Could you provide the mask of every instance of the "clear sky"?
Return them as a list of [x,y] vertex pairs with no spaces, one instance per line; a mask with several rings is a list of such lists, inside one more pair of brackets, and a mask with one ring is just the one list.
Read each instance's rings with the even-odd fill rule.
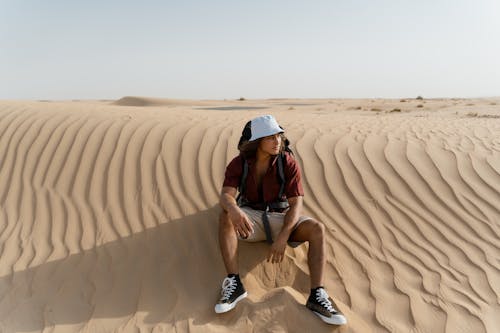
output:
[[302,1],[286,0],[139,1],[115,0],[0,0],[0,99],[113,99],[128,95],[173,98],[211,99],[297,97],[303,98],[414,97],[473,97],[500,96],[500,0],[347,0]]

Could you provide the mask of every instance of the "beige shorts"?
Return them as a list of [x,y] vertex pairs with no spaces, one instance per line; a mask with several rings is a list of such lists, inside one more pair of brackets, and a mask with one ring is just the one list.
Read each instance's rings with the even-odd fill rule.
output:
[[[263,211],[253,209],[245,206],[246,207],[241,207],[242,211],[247,215],[252,223],[253,228],[254,232],[246,239],[239,237],[240,240],[250,242],[257,242],[266,240],[266,235],[262,218]],[[269,212],[268,216],[271,232],[273,240],[275,240],[279,234],[282,228],[284,221],[285,213]],[[300,216],[298,220],[293,229],[294,230],[303,222],[311,219],[311,217],[305,216]],[[288,244],[293,247],[299,246],[303,242],[290,242],[289,240]]]

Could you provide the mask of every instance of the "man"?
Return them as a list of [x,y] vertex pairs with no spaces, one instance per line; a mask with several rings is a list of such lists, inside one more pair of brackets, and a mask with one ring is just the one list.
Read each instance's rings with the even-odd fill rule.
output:
[[[302,242],[309,242],[308,263],[310,274],[311,291],[306,306],[327,323],[341,325],[346,323],[346,319],[329,297],[323,286],[323,273],[325,264],[324,243],[324,225],[308,216],[302,216],[303,194],[300,168],[287,146],[288,142],[283,131],[273,116],[268,115],[255,118],[247,123],[239,144],[240,155],[234,158],[227,166],[219,203],[223,209],[219,222],[219,239],[221,252],[228,276],[223,280],[221,297],[215,307],[216,313],[224,313],[234,308],[238,302],[248,295],[239,277],[237,255],[238,239],[251,242],[267,240],[271,244],[267,260],[273,263],[280,263],[283,259],[287,243],[295,247]],[[235,196],[240,189],[240,200]]]

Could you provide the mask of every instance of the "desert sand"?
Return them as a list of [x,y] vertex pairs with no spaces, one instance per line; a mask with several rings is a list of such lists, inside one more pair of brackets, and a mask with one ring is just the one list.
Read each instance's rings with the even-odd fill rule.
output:
[[[196,101],[135,97],[126,97],[116,101],[0,101],[0,332],[401,332],[494,333],[500,331],[500,98],[466,99],[291,99]],[[267,244],[240,244],[240,273],[250,296],[229,313],[217,316],[213,311],[225,273],[217,241],[218,197],[227,163],[238,153],[236,147],[243,125],[254,116],[272,113],[285,129],[303,173],[305,212],[325,224],[327,233],[325,286],[349,321],[346,327],[327,326],[304,306],[309,290],[307,244],[287,249],[285,261],[277,266],[266,262]]]

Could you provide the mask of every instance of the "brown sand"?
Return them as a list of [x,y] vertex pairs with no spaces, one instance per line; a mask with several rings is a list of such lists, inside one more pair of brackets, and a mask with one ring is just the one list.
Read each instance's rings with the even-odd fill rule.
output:
[[[7,332],[475,332],[500,332],[500,99],[366,100],[318,100],[186,101],[127,97],[115,102],[97,101],[50,102],[0,101],[0,332]],[[241,273],[250,296],[231,312],[217,316],[213,310],[225,272],[218,250],[217,236],[218,196],[226,164],[237,153],[236,144],[245,121],[260,114],[273,114],[285,128],[304,172],[305,213],[321,220],[327,228],[327,250],[326,287],[349,319],[346,327],[327,326],[304,307],[309,287],[306,244],[288,251],[281,265],[266,264],[267,244],[240,245]]]

